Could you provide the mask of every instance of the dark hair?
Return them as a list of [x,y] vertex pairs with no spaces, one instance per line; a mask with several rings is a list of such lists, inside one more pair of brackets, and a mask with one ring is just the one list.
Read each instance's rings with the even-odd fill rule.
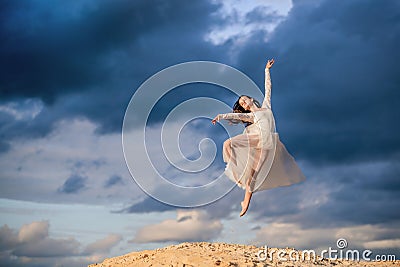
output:
[[[234,103],[233,108],[233,112],[236,113],[250,113],[250,110],[246,110],[241,106],[239,102],[240,98],[245,96],[251,99],[253,99],[254,104],[258,107],[260,108],[261,106],[259,102],[255,99],[247,95],[242,95],[240,96],[239,96],[238,100]],[[247,122],[239,120],[232,120],[231,122],[236,124],[240,122],[244,123],[246,127],[252,124],[251,122]]]

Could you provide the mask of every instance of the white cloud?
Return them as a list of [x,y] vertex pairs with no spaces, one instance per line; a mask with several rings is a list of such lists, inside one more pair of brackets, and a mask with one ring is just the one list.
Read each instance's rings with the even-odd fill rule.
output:
[[0,239],[4,242],[9,242],[3,244],[2,247],[3,252],[8,251],[10,252],[2,255],[9,257],[13,256],[17,257],[26,258],[54,257],[73,256],[78,255],[80,243],[73,238],[59,239],[54,239],[49,236],[49,223],[46,221],[38,221],[23,225],[18,232],[9,229],[6,225],[1,228],[0,235]]
[[23,101],[15,102],[9,102],[0,106],[0,112],[4,112],[9,114],[13,116],[16,120],[31,120],[35,118],[42,110],[44,106],[43,102],[39,99],[34,99],[28,98]]
[[61,239],[55,239],[46,237],[37,241],[25,243],[21,245],[14,249],[12,254],[19,257],[28,257],[32,258],[51,257],[64,257],[75,256],[79,254],[79,248],[80,244],[77,240],[73,238]]
[[5,251],[9,249],[10,247],[14,247],[18,242],[18,238],[17,237],[14,233],[12,229],[7,226],[9,225],[3,225],[0,229],[0,254],[1,256],[1,251]]
[[[76,119],[74,120],[65,120],[58,123],[53,131],[47,136],[42,138],[13,141],[10,150],[0,155],[0,168],[2,172],[2,178],[0,182],[0,194],[3,198],[56,203],[65,202],[97,204],[108,203],[110,198],[117,202],[132,200],[132,196],[141,194],[140,189],[132,182],[129,172],[127,171],[122,151],[121,134],[96,135],[95,131],[97,126],[88,120]],[[87,177],[84,181],[84,195],[79,191],[72,194],[61,194],[58,189],[72,176]],[[116,174],[125,182],[125,186],[118,185],[111,187],[105,188],[103,184]],[[17,179],[19,186],[14,186]]]
[[146,226],[138,230],[134,238],[131,242],[139,243],[154,242],[162,242],[175,241],[179,242],[188,241],[211,240],[215,238],[219,235],[223,228],[222,223],[218,220],[212,220],[204,211],[192,210],[188,211],[184,210],[177,210],[177,217],[175,220],[171,219],[165,220],[157,224]]
[[[206,37],[206,40],[216,45],[222,44],[232,39],[236,45],[245,42],[252,32],[258,30],[262,30],[271,33],[284,16],[286,16],[292,7],[292,0],[280,1],[268,0],[256,1],[234,0],[214,0],[215,3],[221,4],[221,8],[213,15],[224,18],[227,22],[223,25],[220,25],[213,27]],[[255,21],[249,22],[246,16],[257,8],[263,10],[266,14],[282,17],[281,19],[267,21]]]
[[83,254],[98,254],[107,253],[116,245],[122,240],[122,236],[117,234],[111,234],[106,237],[102,239],[96,241],[88,245],[87,246],[84,250]]
[[257,231],[257,236],[254,242],[260,245],[267,245],[270,247],[295,247],[296,249],[301,248],[309,248],[311,249],[320,246],[328,244],[333,241],[335,241],[334,236],[331,230],[321,228],[319,229],[303,229],[298,225],[294,223],[272,223],[263,227]]
[[47,221],[42,221],[40,222],[31,222],[33,223],[23,225],[19,231],[18,236],[18,241],[22,243],[36,242],[41,240],[47,237],[48,236],[48,232],[49,224]]
[[111,249],[119,243],[122,239],[121,235],[111,234],[104,238],[87,245],[85,249],[81,250],[81,243],[73,237],[63,238],[54,238],[49,236],[49,222],[45,221],[36,221],[22,226],[18,231],[11,229],[5,224],[0,229],[0,262],[9,266],[17,266],[21,265],[32,266],[81,266],[98,261],[102,260]]

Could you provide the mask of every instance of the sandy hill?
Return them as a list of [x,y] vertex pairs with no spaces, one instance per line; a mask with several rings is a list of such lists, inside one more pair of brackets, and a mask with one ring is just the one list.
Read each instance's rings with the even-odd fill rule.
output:
[[[173,245],[160,249],[139,251],[112,258],[106,259],[101,263],[90,264],[89,267],[131,267],[138,266],[142,267],[149,266],[162,266],[183,267],[202,266],[206,267],[215,266],[247,266],[251,267],[266,266],[283,266],[287,267],[304,266],[389,266],[400,266],[400,261],[373,262],[340,260],[330,260],[321,258],[317,255],[314,257],[309,253],[289,248],[282,249],[270,248],[267,249],[260,247],[244,245],[220,243],[196,242],[191,243],[184,243],[177,245]],[[267,258],[265,251],[270,254]],[[280,252],[280,259],[277,257]],[[298,258],[298,260],[289,260],[294,259]]]

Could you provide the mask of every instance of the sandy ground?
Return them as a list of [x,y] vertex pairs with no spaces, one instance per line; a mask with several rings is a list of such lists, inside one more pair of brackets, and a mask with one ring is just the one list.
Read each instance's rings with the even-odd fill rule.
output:
[[[220,243],[196,242],[192,243],[183,243],[178,245],[174,245],[159,249],[134,252],[125,255],[107,259],[102,262],[89,265],[89,267],[131,267],[138,266],[142,267],[149,266],[170,266],[174,267],[211,266],[247,266],[251,267],[268,266],[283,266],[287,267],[304,266],[392,266],[400,266],[400,261],[373,262],[357,261],[333,260],[323,259],[319,257],[313,260],[314,257],[308,258],[309,254],[305,253],[305,260],[302,260],[302,251],[295,250],[290,248],[280,249],[268,248],[269,256],[272,252],[272,260],[266,256],[262,247],[244,245]],[[299,260],[291,261],[290,256],[295,259],[298,255]],[[279,259],[277,255],[280,251],[281,259]]]

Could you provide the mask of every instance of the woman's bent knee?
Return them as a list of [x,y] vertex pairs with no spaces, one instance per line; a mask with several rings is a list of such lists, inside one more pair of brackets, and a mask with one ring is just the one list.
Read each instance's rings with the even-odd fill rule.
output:
[[231,143],[230,139],[229,139],[225,141],[223,145],[223,158],[224,162],[228,162],[230,160],[231,154]]
[[228,139],[224,142],[223,147],[225,150],[230,150],[231,146],[231,141],[232,140]]

